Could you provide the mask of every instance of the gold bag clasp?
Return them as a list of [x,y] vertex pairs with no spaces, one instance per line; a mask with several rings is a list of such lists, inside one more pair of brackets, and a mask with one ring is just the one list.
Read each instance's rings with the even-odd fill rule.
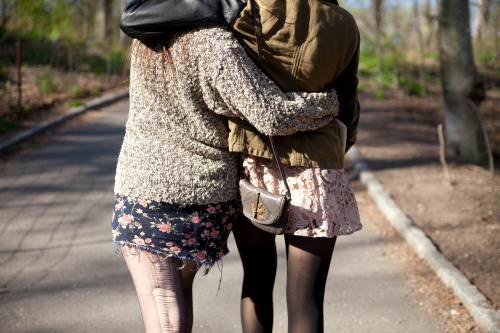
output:
[[254,218],[255,218],[261,221],[264,220],[263,216],[261,216],[265,213],[265,209],[263,207],[262,209],[263,203],[261,202],[259,202],[260,197],[260,193],[256,193],[255,203],[251,204],[250,205],[250,211],[254,214]]

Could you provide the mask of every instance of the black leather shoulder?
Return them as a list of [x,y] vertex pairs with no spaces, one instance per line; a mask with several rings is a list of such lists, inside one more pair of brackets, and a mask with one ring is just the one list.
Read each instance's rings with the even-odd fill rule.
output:
[[231,24],[246,5],[247,0],[133,0],[127,4],[121,15],[120,20],[120,28],[124,33],[133,38],[144,38],[150,36],[159,36],[176,31],[187,29],[198,26],[223,25],[225,26]]

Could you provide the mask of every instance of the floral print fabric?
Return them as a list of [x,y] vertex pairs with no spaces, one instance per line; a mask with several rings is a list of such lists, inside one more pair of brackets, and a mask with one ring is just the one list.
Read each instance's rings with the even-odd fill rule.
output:
[[115,198],[113,217],[111,221],[113,240],[117,246],[125,244],[169,257],[173,256],[185,260],[194,260],[200,265],[205,265],[207,273],[214,263],[228,253],[227,242],[236,215],[235,202],[229,202],[211,205],[194,205],[183,207],[176,205],[161,203],[141,198],[134,198],[117,194]]
[[[331,238],[335,236],[352,234],[362,228],[357,204],[347,172],[343,169],[327,169],[300,167],[293,167],[284,165],[284,170],[291,193],[291,203],[289,211],[289,221],[286,233],[302,236],[315,237],[326,237]],[[243,160],[244,174],[252,184],[273,193],[285,194],[286,192],[279,169],[274,161],[267,159],[243,154]]]

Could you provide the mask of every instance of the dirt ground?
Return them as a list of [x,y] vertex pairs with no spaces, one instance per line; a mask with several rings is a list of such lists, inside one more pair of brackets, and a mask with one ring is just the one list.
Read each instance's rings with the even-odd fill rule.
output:
[[[437,133],[437,127],[444,119],[442,99],[439,94],[433,94],[423,97],[409,97],[396,92],[389,92],[387,100],[376,100],[371,92],[361,93],[362,114],[359,127],[357,148],[372,171],[416,225],[422,229],[448,259],[466,275],[487,297],[495,309],[500,309],[500,162],[497,157],[495,176],[484,168],[478,166],[448,162],[451,184],[447,180],[442,166],[439,160],[439,143]],[[500,93],[490,93],[482,108],[483,119],[491,134],[492,145],[496,150],[500,145],[500,127],[496,122],[499,118]],[[399,247],[388,251],[398,252]]]
[[482,331],[464,306],[449,287],[447,288],[425,261],[418,256],[383,215],[378,208],[365,187],[360,181],[350,162],[347,160],[346,167],[350,170],[351,180],[355,191],[363,225],[371,228],[378,232],[382,241],[378,250],[402,269],[403,277],[412,289],[412,299],[421,309],[429,314],[439,322],[443,333],[459,333],[468,332],[481,333]]

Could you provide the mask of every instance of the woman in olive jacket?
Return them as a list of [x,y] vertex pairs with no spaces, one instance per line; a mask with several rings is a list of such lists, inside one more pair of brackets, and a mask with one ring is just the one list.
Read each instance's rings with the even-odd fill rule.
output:
[[[263,41],[261,66],[284,91],[322,91],[329,83],[337,90],[340,104],[339,118],[347,127],[347,146],[344,151],[339,133],[338,123],[333,121],[318,130],[299,132],[289,136],[276,136],[274,140],[285,168],[285,173],[292,197],[288,226],[285,236],[287,259],[287,292],[288,332],[323,332],[323,304],[325,287],[331,259],[337,236],[350,234],[362,228],[354,194],[344,167],[344,154],[356,141],[359,106],[357,96],[359,49],[359,33],[354,18],[335,1],[321,0],[308,1],[298,0],[266,0],[260,11]],[[244,268],[241,308],[243,332],[271,332],[273,323],[273,302],[272,297],[277,261],[274,235],[264,232],[245,220],[244,223],[236,223],[233,231]],[[255,185],[276,193],[286,193],[278,168],[272,161],[273,155],[268,139],[247,122],[230,117],[229,147],[231,151],[242,152],[245,175]],[[249,53],[257,59],[257,48],[250,5],[248,4],[232,26]]]

